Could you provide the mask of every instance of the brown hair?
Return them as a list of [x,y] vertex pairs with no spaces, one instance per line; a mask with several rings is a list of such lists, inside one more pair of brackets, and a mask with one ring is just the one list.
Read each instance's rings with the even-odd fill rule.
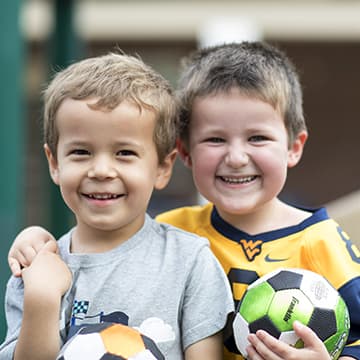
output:
[[179,131],[181,139],[187,144],[193,101],[198,97],[203,97],[221,92],[226,92],[236,86],[243,94],[257,98],[270,104],[279,111],[283,117],[289,138],[289,144],[293,141],[298,133],[306,128],[302,105],[302,91],[295,67],[286,55],[278,49],[263,42],[244,42],[227,44],[200,49],[183,60],[183,71],[180,79],[177,93],[180,105],[179,124]]

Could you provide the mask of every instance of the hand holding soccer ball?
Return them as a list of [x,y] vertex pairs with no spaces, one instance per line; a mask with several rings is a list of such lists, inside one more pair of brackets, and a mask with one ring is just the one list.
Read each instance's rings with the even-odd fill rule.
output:
[[293,322],[297,320],[311,328],[323,342],[332,360],[338,358],[347,340],[350,325],[349,316],[346,305],[335,288],[333,288],[327,280],[318,274],[306,270],[296,269],[280,269],[259,279],[249,286],[237,310],[233,326],[236,345],[243,356],[247,356],[246,348],[249,344],[248,335],[262,329],[278,339],[296,348],[302,348],[305,344],[293,329]]
[[284,342],[277,339],[264,331],[260,330],[255,334],[250,334],[248,338],[251,346],[247,347],[248,359],[258,359],[260,355],[262,359],[271,359],[275,357],[280,360],[296,359],[315,360],[330,360],[331,358],[324,344],[310,328],[302,324],[298,320],[293,323],[294,330],[298,337],[302,339],[304,343],[304,348],[299,349],[288,345]]

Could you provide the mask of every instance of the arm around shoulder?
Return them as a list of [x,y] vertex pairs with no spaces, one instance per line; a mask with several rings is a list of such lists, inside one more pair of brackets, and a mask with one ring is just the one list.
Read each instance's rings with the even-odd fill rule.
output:
[[56,239],[51,234],[41,227],[37,226],[31,226],[20,232],[15,239],[8,253],[8,263],[13,275],[17,277],[21,276],[21,269],[30,265],[37,254],[43,249],[56,253],[58,252]]

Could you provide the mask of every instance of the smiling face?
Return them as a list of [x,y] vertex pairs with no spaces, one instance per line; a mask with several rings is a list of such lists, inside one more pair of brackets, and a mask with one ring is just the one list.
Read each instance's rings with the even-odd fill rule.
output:
[[60,188],[64,200],[70,209],[74,212],[77,222],[77,233],[89,234],[101,232],[114,235],[120,242],[130,237],[143,225],[145,214],[153,189],[160,189],[166,186],[170,176],[175,154],[170,154],[163,163],[159,165],[157,150],[153,140],[153,136],[156,119],[154,112],[144,109],[140,110],[132,103],[125,101],[110,111],[90,108],[88,104],[94,103],[94,99],[80,100],[65,99],[60,106],[56,118],[56,124],[59,135],[56,159],[45,144],[45,149],[49,164],[50,172],[53,180]]
[[288,167],[294,166],[300,158],[306,138],[306,131],[302,132],[293,143],[289,145],[287,132],[281,115],[268,103],[243,95],[235,88],[228,92],[196,99],[193,104],[189,134],[188,152],[182,149],[182,156],[186,164],[191,167],[195,183],[199,191],[206,199],[215,204],[221,216],[226,220],[233,224],[233,216],[253,214],[262,209],[271,207],[277,201],[277,197],[285,184]]

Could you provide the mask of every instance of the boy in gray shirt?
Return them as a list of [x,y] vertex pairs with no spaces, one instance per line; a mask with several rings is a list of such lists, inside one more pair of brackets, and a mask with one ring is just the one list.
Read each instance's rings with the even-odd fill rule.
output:
[[54,359],[62,344],[81,326],[105,321],[122,323],[136,328],[154,340],[166,359],[200,359],[215,360],[222,359],[222,341],[221,332],[233,307],[231,292],[225,274],[209,248],[207,240],[170,226],[157,223],[147,215],[146,211],[153,189],[162,189],[167,185],[175,158],[176,106],[169,84],[152,69],[137,58],[118,54],[109,55],[83,60],[58,73],[45,91],[44,129],[45,137],[44,147],[52,179],[59,187],[65,202],[75,215],[77,225],[58,241],[59,255],[45,246],[37,255],[31,265],[23,270],[21,278],[12,277],[8,283],[6,296],[7,336],[0,348],[0,359],[31,360]]

